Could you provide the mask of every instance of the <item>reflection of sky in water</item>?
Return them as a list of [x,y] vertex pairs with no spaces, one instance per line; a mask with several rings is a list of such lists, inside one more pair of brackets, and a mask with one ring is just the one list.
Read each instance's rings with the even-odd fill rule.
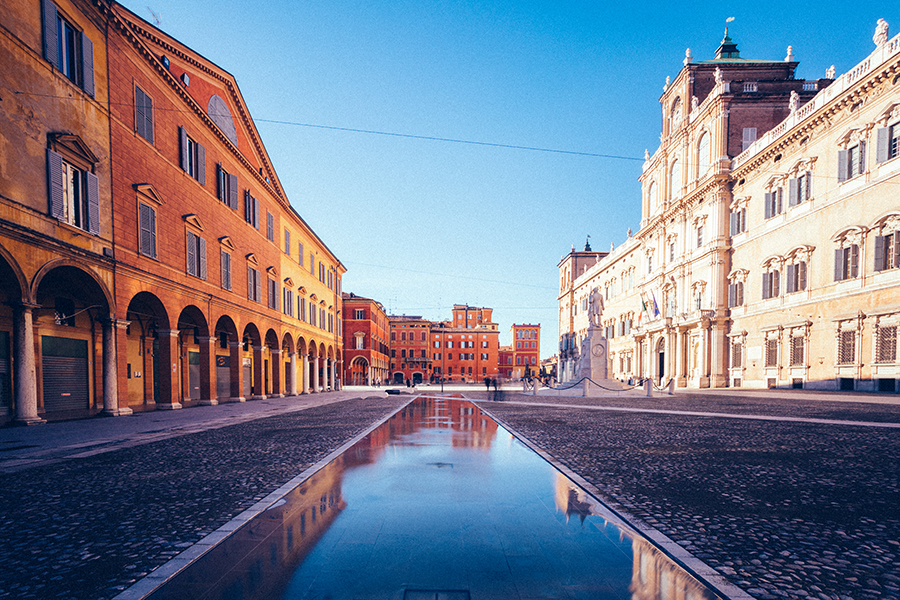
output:
[[[473,598],[631,598],[641,600],[671,597],[677,589],[682,599],[700,600],[703,590],[641,538],[633,539],[603,516],[605,508],[469,403],[424,401],[406,408],[288,496],[286,503],[262,513],[270,525],[246,534],[243,547],[235,539],[223,557],[210,558],[209,574],[194,574],[191,584],[192,597],[214,599],[403,598],[404,590],[467,590]],[[227,560],[239,564],[224,575]],[[158,598],[179,597],[173,586],[173,593]]]

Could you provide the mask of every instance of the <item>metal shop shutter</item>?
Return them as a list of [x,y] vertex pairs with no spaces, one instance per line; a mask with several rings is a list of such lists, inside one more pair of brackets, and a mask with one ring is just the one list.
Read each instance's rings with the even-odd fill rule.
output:
[[89,408],[88,361],[88,341],[48,336],[42,336],[42,362],[44,407],[47,412],[70,410],[84,410]]
[[10,349],[10,334],[5,331],[0,331],[0,407],[10,407],[12,398],[11,390]]

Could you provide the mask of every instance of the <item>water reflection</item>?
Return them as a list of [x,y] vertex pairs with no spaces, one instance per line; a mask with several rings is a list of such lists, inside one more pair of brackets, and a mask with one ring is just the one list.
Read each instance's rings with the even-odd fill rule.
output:
[[409,405],[153,594],[152,599],[252,600],[316,598],[414,598],[425,597],[518,598],[532,597],[697,600],[715,597],[650,544],[613,523],[600,504],[524,446],[470,402],[445,398],[421,398]]

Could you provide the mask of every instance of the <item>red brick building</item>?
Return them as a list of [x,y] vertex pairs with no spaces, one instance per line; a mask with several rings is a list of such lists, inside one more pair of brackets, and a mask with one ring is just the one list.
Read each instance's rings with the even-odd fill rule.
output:
[[433,325],[431,334],[432,357],[435,377],[458,382],[481,382],[485,377],[494,378],[498,376],[499,350],[499,333],[497,324],[492,321],[492,309],[462,305],[454,305],[451,320]]
[[[3,88],[29,92],[6,95],[0,117],[0,146],[17,149],[15,168],[0,177],[0,404],[0,414],[23,423],[104,412],[114,415],[143,410],[316,391],[338,385],[342,351],[341,279],[345,267],[289,204],[233,76],[115,3],[99,0],[27,0],[13,4],[0,15]],[[34,114],[27,122],[13,116]]]
[[519,379],[539,375],[541,366],[540,355],[540,324],[513,324],[511,328],[511,345],[500,347],[499,358],[499,370],[500,376],[506,379]]
[[371,385],[389,380],[390,374],[389,323],[382,304],[372,299],[344,293],[342,314],[344,315],[343,325],[344,355],[344,385]]

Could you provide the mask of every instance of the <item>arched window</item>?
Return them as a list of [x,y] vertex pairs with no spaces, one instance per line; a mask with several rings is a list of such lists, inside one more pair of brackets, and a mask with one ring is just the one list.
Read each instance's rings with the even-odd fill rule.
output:
[[657,203],[657,188],[655,182],[651,182],[650,186],[648,190],[648,214],[652,214],[655,212]]
[[671,121],[670,132],[679,126],[682,120],[682,105],[680,97],[674,100],[671,111]]
[[669,198],[674,199],[680,197],[682,185],[681,170],[681,166],[678,160],[674,160],[670,170],[670,177]]
[[708,133],[704,132],[698,142],[697,149],[698,178],[704,177],[708,170],[710,165],[710,137]]

